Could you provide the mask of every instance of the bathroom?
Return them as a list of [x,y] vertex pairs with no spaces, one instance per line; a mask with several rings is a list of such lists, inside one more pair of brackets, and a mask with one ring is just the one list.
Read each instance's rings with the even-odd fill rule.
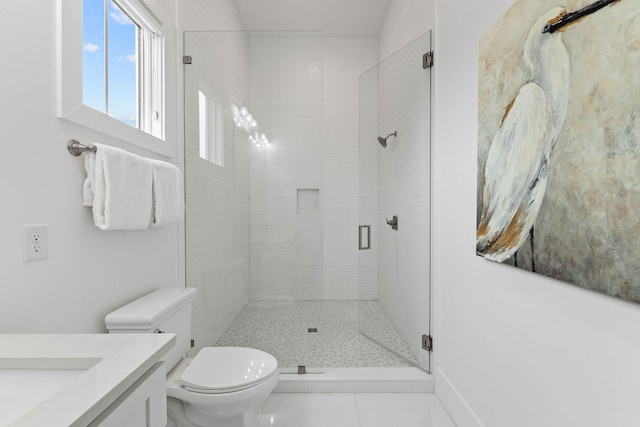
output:
[[[434,347],[430,368],[435,381],[435,394],[457,426],[633,426],[639,424],[638,389],[640,345],[636,339],[640,310],[634,305],[539,276],[490,264],[475,255],[478,40],[513,2],[509,0],[471,1],[391,0],[379,24],[377,60],[382,60],[432,29],[435,57],[432,80],[432,171],[430,317]],[[95,228],[89,210],[81,205],[81,190],[85,172],[83,161],[69,156],[64,146],[68,140],[97,141],[181,165],[184,145],[183,76],[184,32],[249,31],[243,22],[235,2],[228,0],[147,2],[165,27],[167,64],[165,101],[165,151],[159,154],[140,145],[127,144],[111,132],[101,132],[57,118],[57,2],[26,0],[0,4],[3,67],[0,109],[6,149],[11,148],[2,158],[2,220],[0,224],[0,334],[60,333],[105,333],[104,315],[157,288],[184,286],[186,265],[184,229],[172,225],[139,232],[122,231],[104,232]],[[48,259],[23,263],[23,225],[46,224],[48,228]],[[369,10],[350,10],[336,12],[352,18],[354,27]],[[217,304],[215,296],[199,294],[197,302]],[[281,28],[285,30],[311,31],[315,28]]]

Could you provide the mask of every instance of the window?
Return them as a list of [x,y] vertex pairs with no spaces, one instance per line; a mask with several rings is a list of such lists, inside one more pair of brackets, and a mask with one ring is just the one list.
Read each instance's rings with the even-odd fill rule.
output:
[[159,88],[162,81],[161,67],[162,49],[162,37],[158,30],[159,24],[145,16],[144,10],[136,0],[83,0],[83,104],[162,139],[161,106],[161,92]]
[[57,0],[57,109],[58,117],[165,156],[173,156],[175,147],[170,143],[165,143],[165,53],[164,48],[165,40],[164,29],[153,13],[144,5],[143,0]]
[[199,151],[200,157],[224,168],[224,111],[221,105],[212,97],[208,96],[201,90],[199,90]]

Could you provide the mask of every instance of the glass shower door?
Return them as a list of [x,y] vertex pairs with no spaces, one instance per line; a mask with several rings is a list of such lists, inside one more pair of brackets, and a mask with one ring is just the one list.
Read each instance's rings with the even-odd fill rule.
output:
[[[430,214],[431,192],[431,70],[424,67],[424,55],[431,50],[431,32],[428,32],[360,76],[360,168],[359,172],[360,266],[360,307],[359,330],[364,335],[390,350],[411,364],[429,371],[429,352],[422,349],[422,336],[430,333],[430,284],[431,218]],[[397,227],[392,225],[397,216]]]
[[[322,197],[323,49],[321,33],[309,32],[185,32],[184,55],[192,58],[184,70],[186,220],[185,241],[187,286],[198,288],[193,315],[194,352],[207,345],[243,346],[256,348],[274,354],[280,367],[296,371],[299,365],[311,367],[323,366],[327,332],[321,323],[327,317],[321,304],[324,300]],[[241,128],[234,124],[237,113],[251,115],[257,124]],[[220,136],[221,144],[217,151],[205,137],[209,134]],[[256,143],[256,133],[269,135],[271,146]],[[208,152],[217,154],[208,159]]]

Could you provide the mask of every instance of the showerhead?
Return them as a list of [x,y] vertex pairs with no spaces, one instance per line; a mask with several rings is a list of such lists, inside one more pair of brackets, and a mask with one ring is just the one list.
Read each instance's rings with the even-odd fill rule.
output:
[[387,144],[387,139],[392,136],[397,137],[397,131],[390,134],[384,138],[380,137],[377,138],[378,141],[383,148],[386,148]]

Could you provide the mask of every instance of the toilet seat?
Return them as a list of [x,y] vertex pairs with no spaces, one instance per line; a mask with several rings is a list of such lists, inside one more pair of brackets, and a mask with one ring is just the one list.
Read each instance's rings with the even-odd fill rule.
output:
[[272,355],[256,349],[240,347],[206,347],[201,349],[195,357],[182,373],[179,382],[187,391],[206,394],[218,394],[229,393],[244,390],[258,385],[267,381],[277,374],[277,361]]

